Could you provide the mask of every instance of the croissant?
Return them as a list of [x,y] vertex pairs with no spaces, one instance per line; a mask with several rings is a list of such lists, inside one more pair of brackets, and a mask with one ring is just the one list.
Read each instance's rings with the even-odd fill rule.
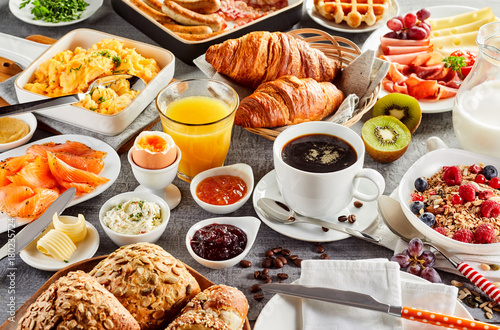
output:
[[306,78],[300,79],[294,76],[284,76],[276,80],[262,84],[256,89],[254,93],[242,100],[235,115],[235,123],[239,126],[257,128],[268,127],[268,128],[301,123],[302,122],[320,120],[336,111],[344,99],[344,94],[331,83],[327,82],[318,82],[311,78]]
[[285,33],[277,32],[259,32],[252,32],[237,39],[229,39],[220,44],[209,46],[204,58],[220,73],[227,75],[235,81],[243,85],[254,88],[258,87],[261,83],[274,80],[285,75],[293,75],[299,78],[312,78],[320,82],[332,81],[341,70],[341,62],[327,57],[320,51],[311,47],[304,41],[293,37]]

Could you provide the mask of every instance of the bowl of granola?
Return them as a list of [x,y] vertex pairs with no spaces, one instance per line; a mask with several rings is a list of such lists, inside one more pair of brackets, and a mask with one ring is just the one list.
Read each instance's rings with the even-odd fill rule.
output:
[[410,167],[401,180],[398,191],[398,197],[405,215],[412,224],[416,228],[428,239],[452,252],[488,255],[498,254],[500,250],[500,178],[498,170],[500,170],[500,159],[458,149],[441,149],[426,154],[418,160]]

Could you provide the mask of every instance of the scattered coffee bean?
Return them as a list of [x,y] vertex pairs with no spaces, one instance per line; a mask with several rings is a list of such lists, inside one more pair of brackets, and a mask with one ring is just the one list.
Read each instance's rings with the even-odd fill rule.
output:
[[354,201],[354,206],[357,208],[361,208],[363,205],[363,203],[359,201]]
[[269,273],[269,269],[268,268],[264,268],[261,272],[261,274],[266,275]]
[[301,265],[302,259],[296,259],[293,261],[296,266],[301,267]]
[[324,227],[322,227],[322,230],[325,232],[327,232],[331,229]]
[[325,248],[323,246],[319,245],[317,246],[316,247],[316,252],[319,253],[323,253],[325,252]]
[[265,252],[265,256],[268,257],[273,257],[274,253],[272,250],[269,250]]
[[254,278],[257,279],[261,279],[262,273],[259,271],[255,271],[254,274]]
[[348,220],[351,224],[352,223],[356,222],[356,216],[354,214],[350,214],[352,215],[349,215]]
[[250,261],[246,260],[241,260],[239,264],[242,268],[248,268],[252,266],[252,263]]
[[321,259],[328,260],[329,259],[329,255],[325,253],[323,253],[320,257]]
[[267,281],[265,280],[270,279],[270,276],[266,274],[262,275],[261,275],[260,279],[264,281]]
[[277,247],[270,249],[276,254],[281,252],[282,251],[282,247]]
[[273,262],[274,267],[277,268],[282,268],[283,266],[283,262],[279,259],[275,259]]
[[289,256],[291,253],[292,252],[288,249],[282,249],[281,254],[284,256]]
[[260,284],[254,284],[249,288],[251,289],[249,289],[251,293],[255,293],[261,291],[261,287]]
[[348,219],[348,217],[344,215],[342,215],[338,217],[338,221],[343,222],[347,221]]
[[272,279],[270,278],[267,279],[263,282],[267,284],[269,283],[272,283]]
[[260,293],[258,294],[256,294],[253,296],[254,300],[259,301],[263,300],[264,298],[264,294]]
[[282,263],[284,265],[288,264],[287,263],[287,260],[282,256],[280,256],[275,259],[279,259]]
[[289,275],[288,277],[288,274],[284,273],[278,273],[277,276],[279,280],[284,280],[288,279]]
[[290,255],[288,258],[293,261],[297,259],[298,259],[298,255]]
[[269,259],[267,259],[262,262],[262,267],[265,268],[270,268],[272,265],[273,261]]

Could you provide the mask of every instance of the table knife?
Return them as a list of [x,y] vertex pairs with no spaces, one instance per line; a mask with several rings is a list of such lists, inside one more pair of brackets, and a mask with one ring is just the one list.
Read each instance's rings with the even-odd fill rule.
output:
[[8,255],[18,253],[30,243],[51,223],[54,213],[61,214],[74,197],[76,192],[76,188],[69,188],[54,201],[39,218],[27,225],[13,238],[9,238],[7,243],[0,249],[0,260],[4,258]]
[[303,285],[270,283],[261,285],[262,290],[292,296],[309,299],[313,299],[328,302],[385,313],[395,316],[414,321],[446,327],[461,329],[487,329],[489,330],[500,329],[498,326],[477,321],[440,313],[404,306],[395,306],[383,303],[369,295],[352,291],[346,291],[321,287],[312,287]]

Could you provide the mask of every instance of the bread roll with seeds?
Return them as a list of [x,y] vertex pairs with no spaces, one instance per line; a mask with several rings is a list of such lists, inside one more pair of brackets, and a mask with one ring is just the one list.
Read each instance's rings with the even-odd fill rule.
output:
[[92,277],[82,271],[74,271],[58,279],[29,306],[26,313],[20,320],[17,327],[18,330],[25,329],[107,329],[140,330],[139,325],[129,312],[119,303],[117,299]]
[[148,243],[139,243],[121,247],[99,263],[90,273],[102,285],[118,298],[118,299],[137,321],[142,329],[163,329],[200,290],[199,284],[189,272],[183,263],[176,259],[159,246]]
[[[206,289],[200,293],[187,304],[182,311],[180,316],[170,324],[167,330],[210,329],[222,329],[239,330],[243,328],[249,307],[248,302],[244,294],[236,288],[224,285],[215,285]],[[218,321],[223,321],[223,325]]]

